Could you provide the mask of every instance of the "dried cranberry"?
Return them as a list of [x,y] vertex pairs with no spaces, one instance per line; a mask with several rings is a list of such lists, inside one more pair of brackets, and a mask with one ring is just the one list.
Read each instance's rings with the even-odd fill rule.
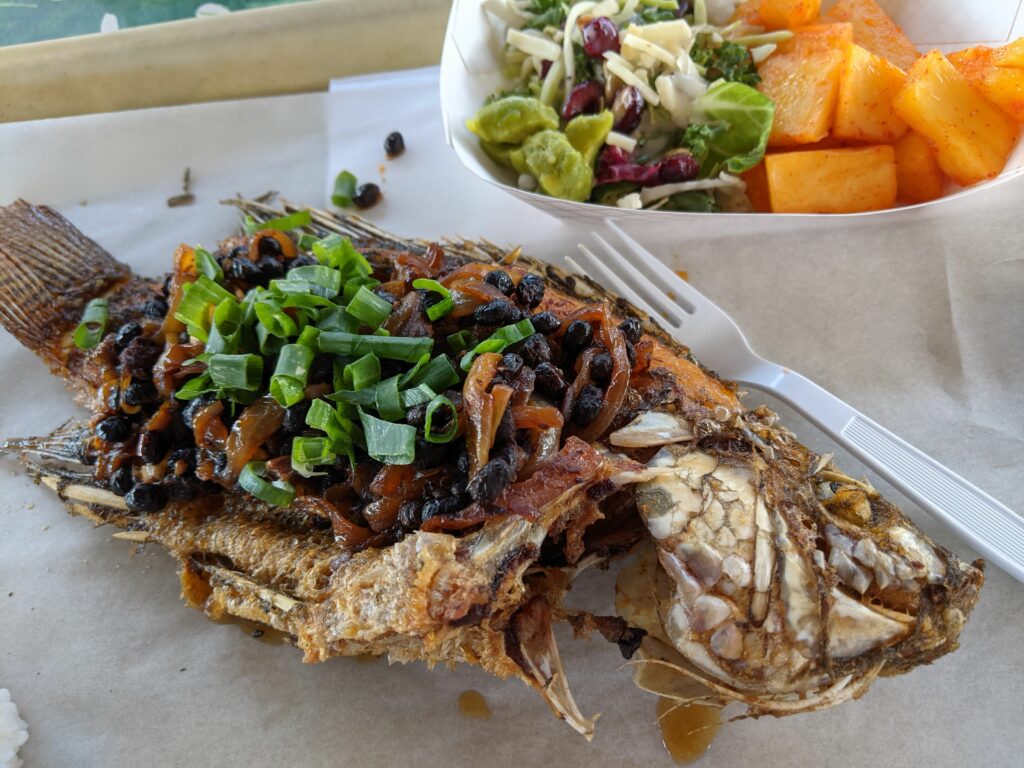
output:
[[545,79],[553,63],[551,60],[544,60],[541,64],[540,76],[541,80]]
[[579,114],[588,113],[596,113],[600,111],[603,92],[601,85],[595,81],[587,81],[577,85],[572,89],[563,106],[562,114],[563,120],[568,121]]
[[601,58],[606,51],[619,52],[620,46],[618,31],[614,23],[608,17],[596,17],[584,26],[581,31],[581,36],[584,50],[591,58]]
[[601,155],[595,180],[595,184],[599,185],[622,182],[629,182],[638,184],[642,186],[649,186],[662,183],[658,165],[642,165],[633,163],[630,155],[618,147],[606,146]]
[[606,145],[603,149],[600,156],[600,165],[619,165],[632,163],[632,155],[624,150],[623,148],[611,145]]
[[643,116],[645,102],[638,88],[631,86],[619,89],[613,101],[612,110],[615,122],[614,130],[627,134],[631,133],[639,126]]
[[682,152],[665,158],[658,164],[658,171],[661,181],[669,183],[689,181],[695,178],[699,171],[699,163],[690,153]]

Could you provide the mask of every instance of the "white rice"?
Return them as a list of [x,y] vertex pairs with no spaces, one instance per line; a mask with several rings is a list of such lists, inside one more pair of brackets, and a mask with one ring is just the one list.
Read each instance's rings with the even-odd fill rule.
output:
[[23,763],[17,756],[19,749],[28,739],[28,724],[20,718],[17,706],[12,700],[9,691],[4,688],[0,688],[0,768],[21,768]]

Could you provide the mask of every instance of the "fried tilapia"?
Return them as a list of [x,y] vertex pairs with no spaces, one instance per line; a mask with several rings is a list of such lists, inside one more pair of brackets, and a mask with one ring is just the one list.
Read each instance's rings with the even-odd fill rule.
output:
[[[801,445],[766,408],[745,408],[734,386],[704,368],[639,313],[589,280],[481,242],[422,243],[393,237],[356,218],[239,200],[247,232],[227,239],[213,252],[181,245],[166,280],[137,277],[53,210],[20,201],[0,210],[0,323],[63,378],[92,416],[44,437],[9,440],[5,445],[77,515],[122,528],[121,539],[159,544],[179,560],[183,598],[212,617],[234,616],[282,631],[311,663],[339,655],[388,654],[391,660],[474,664],[501,678],[517,677],[542,695],[558,716],[589,738],[595,724],[573,702],[552,633],[553,622],[569,621],[578,632],[598,631],[635,661],[636,684],[666,697],[718,706],[740,701],[751,715],[782,715],[828,706],[862,694],[877,675],[901,674],[952,651],[983,583],[982,563],[967,564],[931,541],[872,488]],[[593,616],[564,604],[571,580],[587,567],[633,553],[616,589],[618,616]]]

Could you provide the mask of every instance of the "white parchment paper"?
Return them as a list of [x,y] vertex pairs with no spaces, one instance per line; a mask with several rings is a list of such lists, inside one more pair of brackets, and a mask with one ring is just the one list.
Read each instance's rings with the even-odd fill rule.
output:
[[[140,553],[76,518],[5,460],[0,462],[0,686],[9,687],[32,731],[22,753],[29,768],[193,766],[647,766],[671,764],[660,744],[652,698],[635,690],[616,650],[599,640],[562,643],[573,686],[584,712],[603,712],[591,745],[553,718],[538,697],[516,682],[499,682],[469,667],[451,671],[341,660],[308,667],[293,648],[267,646],[182,606],[173,563],[154,548]],[[695,244],[670,231],[632,231],[733,314],[758,351],[807,374],[1019,511],[1024,508],[1024,258],[1024,185],[1009,185],[893,227],[769,231],[755,239],[723,233]],[[0,204],[19,196],[53,205],[122,260],[149,274],[163,273],[178,242],[210,244],[230,232],[237,219],[217,199],[277,189],[292,200],[324,204],[327,179],[343,167],[382,184],[386,199],[370,217],[404,234],[485,236],[544,257],[563,253],[589,234],[547,217],[469,175],[442,141],[434,74],[424,72],[343,82],[331,95],[285,97],[0,126]],[[992,568],[959,652],[901,678],[879,680],[864,699],[827,712],[778,720],[744,721],[727,725],[701,766],[1014,766],[1023,755],[1024,587]],[[67,394],[32,355],[0,334],[0,436],[37,434],[76,412]],[[483,691],[495,714],[490,721],[467,720],[457,713],[457,696],[468,687]],[[611,580],[595,573],[572,599],[591,605],[610,605]],[[927,532],[968,559],[975,553],[911,506],[905,506]],[[196,204],[167,209],[186,165],[192,169]],[[391,130],[402,130],[408,151],[395,161],[385,161],[382,140]],[[782,407],[787,422],[814,448],[826,449],[826,440]]]

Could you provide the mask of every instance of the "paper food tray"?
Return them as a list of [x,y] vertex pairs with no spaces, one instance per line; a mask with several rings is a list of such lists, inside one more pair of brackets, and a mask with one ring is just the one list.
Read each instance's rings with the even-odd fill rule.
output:
[[[503,33],[483,8],[483,0],[454,0],[445,38],[441,66],[441,102],[446,138],[465,166],[482,179],[552,215],[578,221],[616,220],[625,224],[672,225],[687,236],[708,234],[710,229],[732,233],[756,231],[778,226],[785,220],[792,226],[820,220],[827,225],[831,221],[903,216],[985,190],[1024,175],[1024,136],[1019,142],[999,177],[967,188],[952,188],[945,197],[927,203],[865,213],[839,214],[701,213],[625,209],[556,199],[515,187],[511,172],[496,165],[481,150],[476,136],[466,128],[466,120],[476,113],[486,98],[506,82],[500,71]],[[964,3],[960,0],[878,0],[922,52],[938,48],[947,52],[981,44],[998,46],[1024,35],[1024,0],[985,0],[979,3]]]

